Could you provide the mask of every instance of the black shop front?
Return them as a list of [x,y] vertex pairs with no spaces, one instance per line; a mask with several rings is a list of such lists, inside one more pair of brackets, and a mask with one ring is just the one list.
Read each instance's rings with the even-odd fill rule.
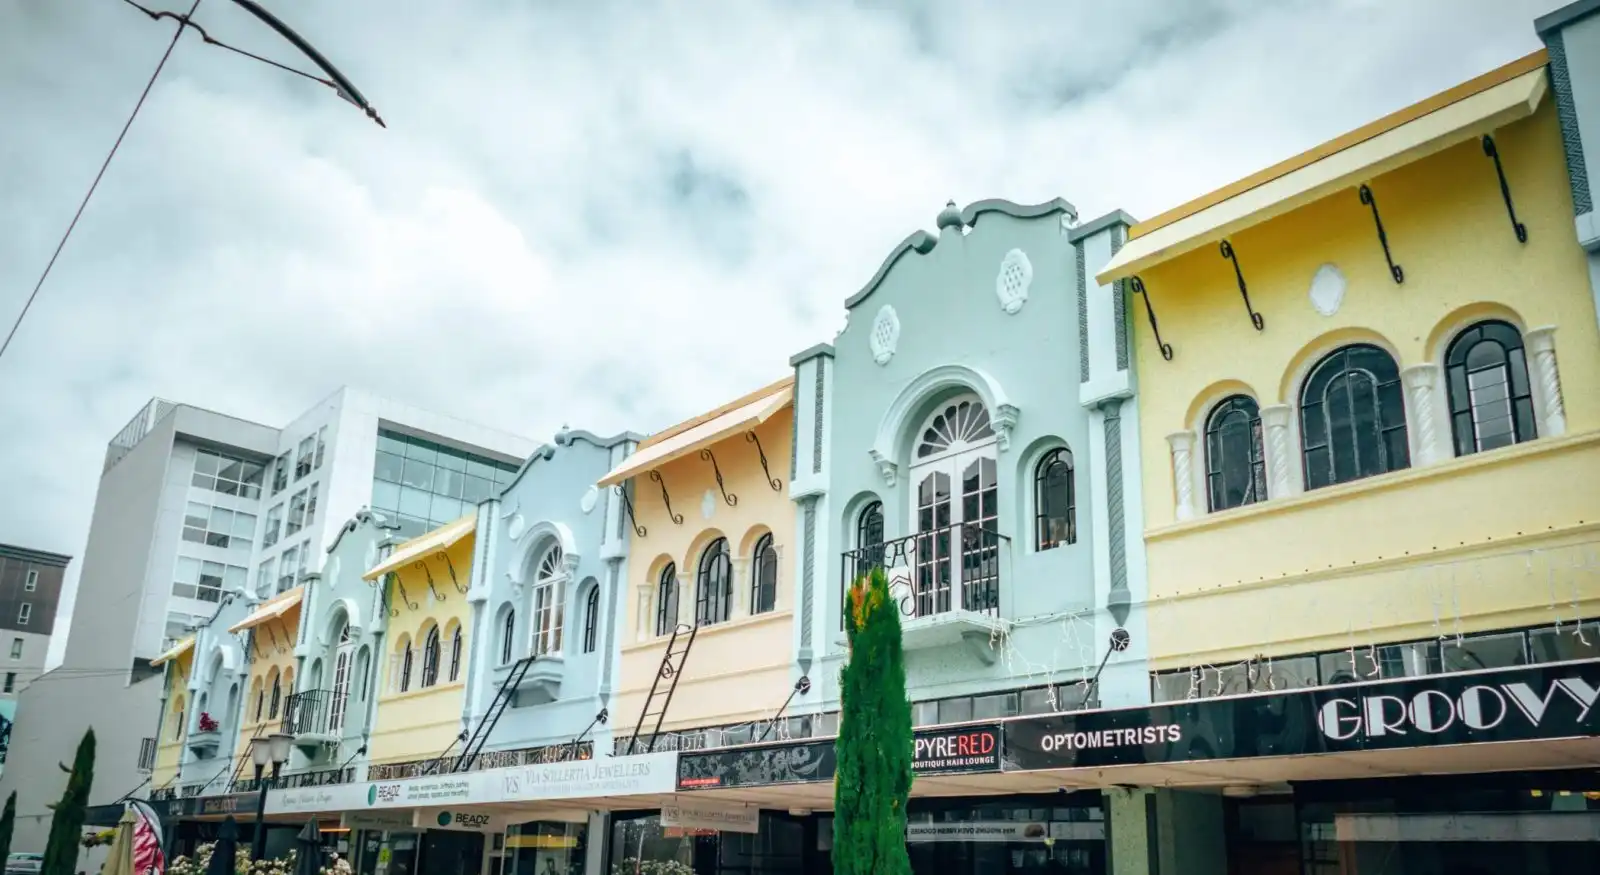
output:
[[[1481,872],[1600,873],[1600,661],[1592,660],[1020,718],[918,730],[907,843],[916,875],[998,875],[1011,872],[1080,875],[1477,875]],[[608,875],[820,875],[831,871],[833,738],[681,753],[677,797],[683,809],[617,812],[605,854]]]

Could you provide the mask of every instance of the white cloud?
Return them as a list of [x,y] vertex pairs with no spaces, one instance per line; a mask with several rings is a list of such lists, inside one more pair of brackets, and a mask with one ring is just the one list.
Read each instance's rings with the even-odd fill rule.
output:
[[[1062,3],[878,2],[547,3],[279,2],[273,6],[361,86],[390,124],[383,131],[323,88],[185,38],[0,371],[0,540],[81,553],[105,443],[152,394],[279,424],[343,382],[531,436],[568,424],[602,431],[658,428],[782,375],[788,354],[834,336],[843,304],[910,230],[929,227],[946,198],[1071,199],[1087,219],[1116,207],[1147,216],[1539,47],[1531,23],[1557,0]],[[172,30],[113,0],[71,4],[25,0],[0,7],[0,316],[16,312]],[[198,17],[215,36],[299,64],[285,45],[225,0],[209,0]]]

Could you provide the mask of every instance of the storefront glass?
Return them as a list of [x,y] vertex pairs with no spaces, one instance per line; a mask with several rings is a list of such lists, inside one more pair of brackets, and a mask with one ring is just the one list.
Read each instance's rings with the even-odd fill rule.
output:
[[587,822],[531,821],[510,826],[505,836],[501,860],[501,875],[584,875],[587,849]]

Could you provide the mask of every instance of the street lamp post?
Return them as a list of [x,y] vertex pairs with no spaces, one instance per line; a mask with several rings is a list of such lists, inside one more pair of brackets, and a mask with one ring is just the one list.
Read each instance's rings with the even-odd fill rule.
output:
[[[289,759],[292,736],[282,733],[274,733],[263,738],[251,739],[251,754],[258,791],[252,854],[252,860],[261,860],[265,853],[265,808],[269,785],[278,778],[284,765]],[[271,768],[271,780],[264,780],[262,776],[270,762]]]

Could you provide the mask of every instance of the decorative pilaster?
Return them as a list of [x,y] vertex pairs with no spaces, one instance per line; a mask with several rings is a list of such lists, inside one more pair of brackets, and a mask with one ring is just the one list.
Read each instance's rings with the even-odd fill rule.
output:
[[1538,403],[1540,414],[1539,432],[1542,436],[1555,437],[1563,435],[1566,429],[1563,400],[1557,360],[1554,347],[1555,326],[1544,326],[1526,332],[1524,339],[1528,351],[1532,353],[1531,366],[1536,383],[1540,389]]
[[1195,437],[1194,432],[1185,430],[1167,436],[1172,458],[1176,503],[1175,516],[1178,521],[1190,520],[1195,516],[1194,480],[1192,460]]
[[1438,444],[1440,434],[1437,399],[1440,367],[1432,362],[1405,367],[1401,372],[1402,383],[1404,387],[1415,431],[1413,441],[1413,466],[1429,465],[1449,456]]
[[1266,435],[1265,448],[1267,473],[1270,484],[1268,497],[1280,497],[1290,495],[1297,491],[1291,474],[1295,460],[1291,458],[1290,428],[1294,418],[1292,408],[1285,403],[1261,408],[1261,418]]

